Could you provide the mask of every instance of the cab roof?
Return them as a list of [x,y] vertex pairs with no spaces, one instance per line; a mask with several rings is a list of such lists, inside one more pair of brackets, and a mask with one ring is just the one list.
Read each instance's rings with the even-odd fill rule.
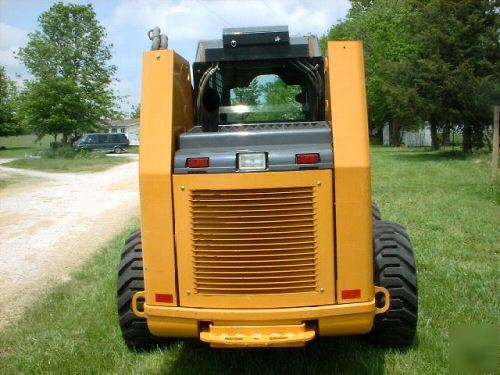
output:
[[270,26],[264,27],[228,28],[223,29],[222,39],[199,41],[195,62],[200,63],[226,61],[240,61],[293,58],[314,57],[321,57],[321,52],[319,46],[317,37],[313,35],[290,37],[289,33],[288,26]]

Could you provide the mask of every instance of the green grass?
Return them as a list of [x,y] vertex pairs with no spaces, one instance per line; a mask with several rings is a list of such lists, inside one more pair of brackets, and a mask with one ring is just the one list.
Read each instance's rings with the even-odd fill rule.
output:
[[138,154],[139,152],[139,146],[130,146],[127,148],[127,152],[131,154]]
[[0,137],[0,145],[7,148],[4,150],[0,150],[0,158],[16,158],[19,159],[1,165],[3,166],[52,172],[80,172],[101,171],[116,165],[131,161],[127,158],[106,157],[105,153],[95,152],[89,153],[86,157],[66,158],[61,157],[51,158],[44,157],[40,158],[29,158],[30,155],[44,155],[50,147],[53,137],[46,136],[37,141],[35,135],[21,135],[23,136],[5,137]]
[[0,146],[7,148],[4,150],[0,150],[0,158],[23,158],[32,154],[36,154],[48,148],[53,140],[53,136],[46,136],[39,140],[37,140],[35,135],[23,135],[19,136],[5,137],[0,137]]
[[17,168],[31,169],[36,170],[52,172],[79,172],[102,171],[114,166],[128,162],[130,162],[130,159],[126,157],[108,157],[104,154],[95,153],[97,154],[92,154],[92,157],[86,158],[72,158],[74,159],[57,158],[19,159],[1,165],[3,166]]
[[377,148],[372,151],[374,198],[381,208],[384,218],[405,224],[413,240],[418,268],[420,303],[418,336],[413,346],[405,350],[385,349],[371,345],[358,337],[319,339],[301,349],[244,350],[215,350],[194,340],[175,340],[170,347],[147,353],[130,352],[121,341],[115,310],[115,281],[120,249],[127,233],[136,222],[105,247],[66,283],[49,292],[30,310],[19,324],[0,333],[0,373],[91,373],[242,374],[275,374],[288,373],[331,374],[336,373],[351,374],[425,374],[448,373],[448,329],[456,324],[470,325],[480,323],[498,324],[499,299],[497,270],[500,239],[500,184],[489,180],[489,166],[485,155],[468,157],[452,152],[430,152],[401,148]]

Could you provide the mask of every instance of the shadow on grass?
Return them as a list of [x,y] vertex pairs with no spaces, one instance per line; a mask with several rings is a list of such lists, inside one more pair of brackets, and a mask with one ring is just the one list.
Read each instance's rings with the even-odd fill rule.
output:
[[[7,147],[0,149],[0,151],[4,151],[21,150],[33,150],[33,147],[19,146],[21,147]],[[1,148],[1,143],[0,146]]]
[[0,153],[3,151],[34,151],[33,147],[27,147],[23,146],[19,147],[9,147],[1,148],[2,146],[0,143]]
[[339,337],[337,338],[319,338],[302,348],[250,349],[212,349],[206,344],[196,341],[183,341],[181,350],[174,364],[166,358],[161,373],[176,374],[267,374],[331,374],[336,373],[351,374],[384,374],[384,358],[387,349],[371,345],[361,338],[357,337]]
[[422,161],[426,162],[431,161],[458,160],[466,160],[474,156],[474,155],[463,152],[459,150],[436,151],[426,150],[417,150],[419,151],[411,150],[402,150],[400,151],[392,151],[387,152],[390,153],[389,157],[401,160],[412,161]]

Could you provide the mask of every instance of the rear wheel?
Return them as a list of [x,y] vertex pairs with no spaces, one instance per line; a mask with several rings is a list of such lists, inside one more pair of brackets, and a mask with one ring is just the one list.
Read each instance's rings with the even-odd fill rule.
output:
[[[142,251],[141,232],[138,230],[131,233],[126,241],[121,254],[121,261],[119,266],[117,288],[117,304],[120,328],[126,344],[129,348],[140,349],[148,349],[166,343],[166,339],[153,336],[148,329],[146,319],[135,316],[131,307],[132,297],[136,292],[144,290],[144,279],[143,272]],[[138,302],[139,309],[142,309],[142,303]]]
[[114,149],[114,153],[116,154],[120,154],[124,151],[119,147],[115,147]]
[[408,235],[403,227],[394,223],[383,221],[374,221],[373,226],[374,256],[374,279],[375,285],[384,287],[389,291],[390,299],[390,307],[386,313],[375,316],[373,329],[368,336],[371,340],[380,344],[390,346],[405,346],[411,344],[416,333],[418,309],[417,276],[412,246]]
[[378,206],[375,202],[372,202],[372,219],[373,221],[377,220],[381,220],[382,217],[381,214],[380,210]]

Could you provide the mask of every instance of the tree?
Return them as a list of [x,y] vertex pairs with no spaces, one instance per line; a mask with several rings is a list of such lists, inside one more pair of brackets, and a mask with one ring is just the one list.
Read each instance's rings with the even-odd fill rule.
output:
[[351,0],[351,8],[350,12],[351,14],[359,12],[364,12],[369,10],[373,5],[376,0]]
[[324,49],[328,40],[362,40],[364,45],[365,57],[366,84],[370,127],[380,129],[388,122],[390,129],[390,140],[392,145],[400,145],[400,128],[411,128],[423,122],[416,109],[418,97],[408,72],[411,65],[403,58],[414,53],[417,47],[411,40],[410,25],[415,16],[413,7],[406,1],[378,0],[380,1],[353,1],[352,7],[346,18],[331,28],[326,36],[322,38],[322,44]]
[[438,130],[443,130],[444,135],[452,124],[461,124],[463,129],[463,151],[470,152],[473,146],[482,147],[484,129],[490,122],[491,107],[499,98],[499,70],[500,52],[498,40],[498,14],[494,2],[486,0],[430,0],[424,3],[414,0],[419,16],[414,19],[412,32],[415,42],[420,47],[412,64],[413,70],[410,74],[414,77],[415,85],[421,102],[420,111],[431,124],[431,132],[433,136],[433,148],[439,148]]
[[234,95],[231,101],[233,105],[239,104],[250,105],[259,105],[259,98],[261,94],[261,87],[257,79],[253,79],[247,87],[237,87],[233,89]]
[[[231,104],[235,105],[256,106],[260,104],[260,97],[262,88],[257,79],[253,79],[247,87],[236,87],[232,90],[231,99]],[[252,110],[250,113],[246,113],[240,114],[240,121],[257,121],[256,115]]]
[[140,118],[140,103],[137,105],[133,105],[132,108],[130,115],[130,118],[136,119]]
[[[327,39],[360,39],[364,41],[369,115],[369,122],[373,128],[389,122],[391,130],[391,145],[398,145],[399,127],[410,128],[427,120],[431,126],[432,145],[436,150],[449,136],[449,129],[459,124],[463,130],[463,151],[470,152],[474,147],[482,147],[484,130],[491,121],[491,106],[500,101],[500,62],[498,1],[492,0],[353,0],[348,16],[333,27],[322,41],[324,47]],[[443,132],[443,140],[439,140],[439,132]]]
[[300,86],[293,85],[289,86],[280,78],[277,78],[273,81],[263,84],[262,91],[265,96],[264,103],[264,112],[266,112],[266,106],[272,107],[273,106],[281,106],[283,110],[270,114],[270,119],[274,120],[278,119],[285,120],[297,120],[301,119],[303,115],[302,110],[302,105],[294,99],[301,91]]
[[17,56],[23,63],[34,78],[25,83],[25,89],[22,93],[18,115],[22,122],[31,128],[39,136],[62,133],[64,143],[67,143],[71,134],[88,131],[96,128],[106,119],[116,117],[117,113],[114,108],[118,98],[111,87],[116,67],[108,63],[111,58],[111,45],[105,43],[106,35],[105,28],[98,23],[92,5],[65,4],[60,2],[52,5],[49,10],[41,14],[38,20],[40,30],[30,34],[27,46],[19,50]]
[[239,88],[235,88],[232,101],[232,105],[242,104],[252,106],[257,106],[260,108],[252,111],[241,116],[244,121],[256,121],[298,120],[303,116],[301,104],[297,102],[295,98],[297,94],[301,92],[300,86],[293,85],[289,86],[278,76],[267,75],[263,80],[261,75],[253,79],[248,87]]
[[15,108],[17,96],[17,88],[15,82],[9,79],[3,66],[0,66],[0,136],[8,136],[22,134],[23,129],[15,118]]

